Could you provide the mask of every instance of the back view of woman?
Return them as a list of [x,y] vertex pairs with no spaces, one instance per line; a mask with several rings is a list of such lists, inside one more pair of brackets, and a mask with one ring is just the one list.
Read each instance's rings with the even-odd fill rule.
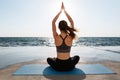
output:
[[[61,8],[61,9],[59,13],[55,16],[52,22],[52,27],[53,35],[55,42],[57,54],[57,58],[47,58],[47,61],[50,66],[54,69],[58,71],[69,71],[73,69],[78,62],[79,60],[79,56],[70,57],[72,56],[70,56],[70,52],[73,40],[75,38],[76,34],[73,32],[77,31],[74,29],[74,23],[72,19],[68,13],[66,11],[63,2]],[[62,11],[63,10],[68,19],[70,23],[70,26],[68,26],[67,22],[65,20],[61,20],[58,25],[59,29],[61,33],[59,34],[57,33],[56,28],[56,24],[55,24],[58,18]]]

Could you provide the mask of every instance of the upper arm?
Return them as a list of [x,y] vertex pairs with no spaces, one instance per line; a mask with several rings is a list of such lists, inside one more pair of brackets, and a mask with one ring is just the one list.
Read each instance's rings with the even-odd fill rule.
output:
[[65,13],[70,23],[70,27],[73,28],[74,28],[74,22],[70,15],[65,11]]
[[74,28],[74,23],[72,19],[70,22],[70,27],[73,28]]
[[52,21],[52,27],[53,37],[56,38],[54,37],[58,36],[58,34],[56,30],[56,26],[54,21]]
[[56,30],[56,24],[55,26],[56,21],[58,18],[61,12],[61,10],[54,18],[52,22],[52,27],[53,35],[54,39],[57,35],[58,37],[58,34]]

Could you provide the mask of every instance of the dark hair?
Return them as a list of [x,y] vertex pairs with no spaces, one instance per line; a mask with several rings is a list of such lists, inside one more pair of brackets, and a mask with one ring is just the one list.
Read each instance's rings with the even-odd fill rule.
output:
[[59,23],[59,27],[60,31],[65,31],[63,32],[67,33],[74,39],[76,35],[76,34],[73,32],[77,30],[73,28],[70,28],[65,20],[61,20]]

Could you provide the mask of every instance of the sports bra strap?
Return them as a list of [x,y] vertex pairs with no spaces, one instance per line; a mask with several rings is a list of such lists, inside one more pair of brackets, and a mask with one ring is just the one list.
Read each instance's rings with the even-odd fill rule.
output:
[[66,45],[65,40],[66,39],[68,35],[64,36],[66,37],[64,39],[60,34],[61,39],[63,40],[61,45],[60,46],[56,46],[57,50],[57,52],[65,53],[70,52],[71,48],[71,46]]
[[63,39],[61,40],[65,40],[66,39],[68,35],[64,36],[66,37],[64,39],[61,35],[59,36]]

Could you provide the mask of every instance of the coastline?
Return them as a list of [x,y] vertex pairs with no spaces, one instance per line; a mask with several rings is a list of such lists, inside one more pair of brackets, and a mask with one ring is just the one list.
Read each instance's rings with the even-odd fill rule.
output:
[[[0,47],[0,69],[3,68],[10,66],[17,63],[26,62],[37,60],[41,61],[42,62],[46,62],[47,57],[56,57],[56,51],[55,47],[48,47],[44,46],[40,47],[31,47],[27,46],[29,47]],[[71,56],[78,55],[80,56],[80,62],[102,62],[106,61],[115,62],[120,62],[120,46],[114,47],[116,46],[107,47],[107,46],[105,47],[72,47],[71,52]],[[114,59],[113,57],[114,55]]]
[[12,73],[14,72],[22,66],[26,64],[46,64],[48,63],[38,60],[33,60],[35,61],[31,61],[19,63],[12,65],[3,69],[0,69],[0,80],[74,80],[72,79],[79,80],[119,80],[120,78],[120,70],[119,65],[120,67],[120,62],[111,62],[113,61],[106,62],[108,61],[104,62],[80,62],[77,64],[93,64],[97,63],[102,64],[114,71],[117,73],[115,74],[111,74],[97,75],[86,75],[84,78],[85,79],[81,79],[83,78],[81,75],[70,75],[56,76],[52,75],[54,76],[42,76],[44,75],[37,76],[39,75],[35,76],[13,76]]
[[[96,63],[105,65],[107,67],[116,72],[118,74],[113,74],[95,75],[84,75],[86,76],[78,75],[72,75],[54,76],[42,76],[44,75],[36,76],[13,76],[12,73],[14,72],[22,66],[26,64],[47,64],[46,59],[49,55],[50,56],[52,57],[56,55],[55,47],[49,47],[43,46],[45,47],[0,47],[0,62],[2,66],[2,64],[6,67],[1,68],[0,71],[0,80],[74,80],[72,79],[77,80],[119,80],[120,78],[120,67],[119,69],[120,63],[119,59],[120,53],[119,55],[120,50],[119,48],[120,46],[115,47],[115,46],[108,47],[110,46],[102,47],[72,47],[71,56],[80,54],[79,55],[81,59],[80,58],[79,64],[96,64]],[[7,66],[3,64],[7,64],[8,66]],[[9,65],[8,64],[9,62]]]

